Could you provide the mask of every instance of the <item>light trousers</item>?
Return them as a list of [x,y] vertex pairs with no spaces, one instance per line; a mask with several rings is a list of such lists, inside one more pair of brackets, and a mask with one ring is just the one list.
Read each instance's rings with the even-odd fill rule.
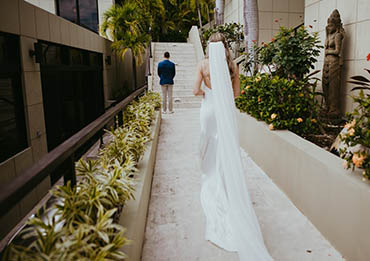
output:
[[167,111],[167,99],[168,101],[168,108],[171,113],[173,110],[173,85],[167,84],[163,84],[165,85],[161,85],[162,91],[162,100],[163,98],[162,106],[163,111]]

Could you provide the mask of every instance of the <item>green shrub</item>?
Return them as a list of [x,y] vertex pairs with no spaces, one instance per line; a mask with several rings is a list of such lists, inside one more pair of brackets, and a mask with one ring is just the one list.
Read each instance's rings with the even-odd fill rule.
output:
[[160,95],[155,93],[148,93],[126,107],[124,114],[124,125],[110,131],[111,140],[101,152],[98,160],[91,161],[80,160],[76,165],[76,173],[80,179],[77,186],[72,188],[69,182],[66,186],[59,186],[51,191],[58,201],[47,210],[47,214],[42,217],[39,213],[28,221],[29,227],[21,232],[21,238],[34,238],[30,246],[24,247],[20,245],[12,244],[6,249],[3,260],[122,260],[127,256],[119,249],[130,241],[124,235],[125,228],[115,223],[119,213],[126,201],[134,198],[133,194],[135,185],[135,179],[131,178],[133,173],[137,172],[136,168],[138,161],[145,151],[145,145],[151,138],[150,125],[154,117],[154,109],[160,107]]
[[210,28],[210,29],[204,31],[202,35],[203,40],[202,38],[203,49],[206,50],[207,44],[208,46],[207,41],[208,41],[211,35],[217,32],[224,34],[225,37],[229,48],[234,51],[241,51],[239,50],[234,50],[233,44],[240,44],[243,42],[244,38],[243,26],[239,23],[225,23],[227,24],[218,25],[214,28]]
[[317,117],[318,115],[317,102],[314,98],[314,88],[306,81],[290,80],[266,74],[258,74],[251,77],[241,76],[241,95],[236,98],[236,105],[241,111],[245,112],[258,119],[264,121],[269,125],[270,129],[288,129],[298,134],[303,135],[309,133],[314,133],[318,131]]
[[[346,113],[349,121],[345,126],[346,131],[341,133],[340,136],[341,140],[346,144],[347,148],[342,148],[340,151],[341,157],[345,159],[344,166],[346,168],[352,168],[354,171],[355,167],[364,169],[363,174],[364,179],[370,179],[370,123],[369,119],[370,115],[370,95],[364,93],[364,90],[370,91],[370,79],[360,75],[351,77],[350,83],[355,83],[357,86],[351,90],[361,90],[358,96],[353,97],[354,102],[358,104],[352,113]],[[369,73],[370,75],[370,69],[365,69]],[[370,53],[367,59],[370,60]]]
[[[296,78],[301,79],[314,68],[314,65],[317,61],[316,57],[320,56],[320,51],[321,45],[319,45],[318,33],[310,34],[303,25],[296,30],[281,27],[279,32],[275,36],[270,43],[263,44],[261,47],[257,48],[257,59],[260,64],[269,66],[274,73],[280,77],[291,79]],[[272,70],[271,66],[275,67]]]

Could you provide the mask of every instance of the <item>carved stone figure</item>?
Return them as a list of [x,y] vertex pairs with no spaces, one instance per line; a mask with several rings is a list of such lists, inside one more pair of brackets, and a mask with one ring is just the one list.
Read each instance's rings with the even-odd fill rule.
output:
[[342,46],[342,42],[345,34],[341,20],[340,15],[336,8],[332,13],[328,19],[328,23],[326,27],[325,53],[323,69],[322,80],[322,84],[326,107],[329,116],[340,116],[340,97],[341,75],[341,71],[342,61],[340,55]]

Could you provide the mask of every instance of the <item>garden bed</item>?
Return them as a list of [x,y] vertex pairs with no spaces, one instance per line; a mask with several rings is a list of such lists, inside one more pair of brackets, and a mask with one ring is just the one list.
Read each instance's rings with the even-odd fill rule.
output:
[[[160,107],[160,96],[155,93],[149,93],[128,104],[123,113],[123,125],[118,125],[114,130],[106,131],[110,134],[109,142],[100,149],[95,160],[87,160],[80,159],[76,164],[76,171],[79,182],[73,188],[70,183],[64,186],[56,186],[52,191],[53,198],[46,204],[47,206],[28,220],[27,225],[17,236],[6,249],[3,257],[7,260],[19,259],[38,260],[41,255],[51,260],[95,260],[99,259],[120,260],[127,258],[127,254],[122,251],[129,241],[123,224],[133,226],[127,229],[134,242],[133,246],[126,249],[134,256],[128,260],[138,260],[140,256],[145,226],[146,217],[160,123],[160,113],[154,109]],[[121,218],[120,213],[123,207]]]
[[360,170],[353,171],[343,169],[342,164],[343,160],[336,156],[295,134],[287,130],[271,131],[266,123],[259,121],[245,113],[238,113],[241,146],[245,149],[254,160],[286,194],[300,211],[304,214],[347,260],[370,260],[370,249],[367,244],[370,231],[370,191],[368,182],[363,182]]
[[124,246],[121,250],[128,255],[127,261],[138,261],[141,259],[141,255],[144,238],[146,223],[148,207],[150,196],[152,180],[152,176],[154,171],[157,148],[159,136],[161,120],[161,113],[157,111],[155,119],[152,126],[152,141],[147,144],[147,149],[143,157],[139,163],[138,166],[139,171],[137,176],[139,177],[136,185],[134,194],[135,200],[127,202],[118,223],[127,229],[125,235],[128,239],[132,240],[131,244]]

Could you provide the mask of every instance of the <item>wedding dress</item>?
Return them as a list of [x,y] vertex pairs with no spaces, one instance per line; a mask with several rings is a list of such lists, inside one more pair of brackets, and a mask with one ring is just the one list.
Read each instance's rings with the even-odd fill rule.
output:
[[[224,45],[220,42],[209,44],[209,60],[211,85],[212,89],[204,88],[205,96],[202,102],[200,112],[201,133],[200,146],[201,167],[202,175],[201,202],[206,218],[206,239],[226,250],[238,252],[240,261],[258,261],[273,260],[266,249],[258,221],[253,208],[246,184],[245,173],[241,157],[234,99],[231,80],[226,59]],[[256,168],[256,165],[247,166],[247,169]]]

